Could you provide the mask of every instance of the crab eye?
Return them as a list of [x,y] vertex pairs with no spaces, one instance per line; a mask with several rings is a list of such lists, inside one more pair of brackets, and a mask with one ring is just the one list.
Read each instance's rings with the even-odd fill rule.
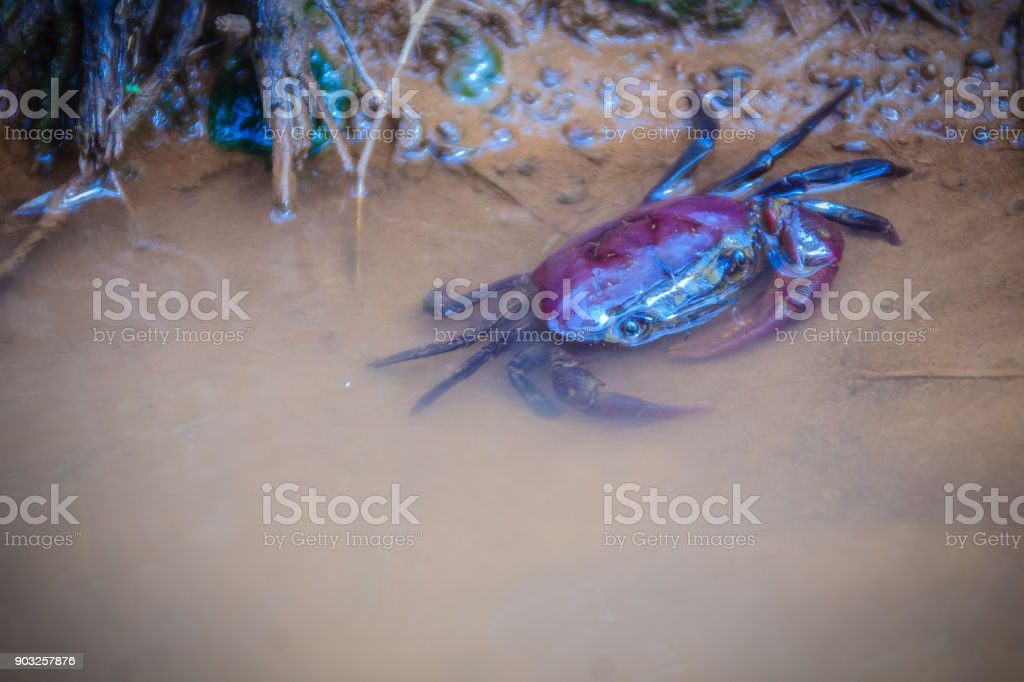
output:
[[623,338],[632,340],[642,337],[646,332],[649,326],[649,322],[645,319],[640,317],[632,317],[625,320],[620,324],[619,331]]
[[743,270],[747,262],[748,258],[745,252],[737,249],[731,252],[723,257],[724,273],[727,276],[734,276]]

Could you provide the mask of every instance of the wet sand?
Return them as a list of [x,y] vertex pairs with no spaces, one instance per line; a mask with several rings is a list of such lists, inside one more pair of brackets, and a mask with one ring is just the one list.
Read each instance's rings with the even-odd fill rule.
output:
[[[360,245],[360,274],[352,264],[355,201],[329,158],[316,161],[303,180],[298,218],[282,225],[269,220],[269,173],[261,162],[193,147],[132,151],[127,161],[141,177],[129,185],[133,214],[112,203],[87,206],[0,290],[0,441],[3,493],[19,499],[59,483],[63,494],[77,495],[73,547],[0,549],[4,650],[85,652],[85,680],[263,679],[444,680],[1012,679],[1021,668],[1022,547],[947,547],[947,533],[1024,532],[1018,527],[944,525],[944,484],[976,481],[1014,496],[1024,493],[1020,295],[1023,166],[1019,150],[939,141],[905,121],[876,152],[915,169],[908,178],[842,191],[836,198],[890,217],[904,245],[851,234],[836,285],[841,291],[932,290],[923,304],[933,320],[808,320],[793,343],[768,341],[724,359],[691,365],[668,358],[665,346],[594,354],[587,362],[613,388],[663,402],[712,406],[710,414],[639,427],[569,415],[555,422],[534,418],[505,380],[504,362],[494,362],[418,417],[407,415],[414,400],[458,364],[461,353],[377,371],[365,366],[371,358],[432,340],[435,324],[419,305],[435,277],[489,281],[531,268],[564,238],[636,204],[680,147],[628,138],[581,151],[553,141],[558,126],[523,135],[515,149],[478,158],[472,172],[426,163],[395,166],[375,176]],[[219,289],[222,277],[242,291],[248,320],[197,322],[93,321],[91,281],[96,278],[144,281],[157,291]],[[757,526],[603,524],[604,485],[629,482],[701,499],[740,487],[756,501]],[[401,486],[420,524],[334,526],[262,524],[263,486],[287,482],[360,499]],[[722,143],[698,173],[698,184],[737,166],[830,91],[806,86],[784,99],[753,140]],[[866,135],[860,104],[852,121],[829,120],[778,172],[850,157],[831,144]],[[241,333],[235,342],[161,342],[152,332],[180,328]],[[46,189],[46,179],[16,177],[0,191],[6,206]],[[925,340],[905,343],[840,340],[858,330],[919,332]],[[751,536],[751,546],[730,548],[687,545],[689,534]],[[352,547],[346,534],[410,537],[411,547]],[[337,548],[293,546],[295,531],[339,535]],[[572,205],[557,200],[582,180],[587,195]],[[803,64],[778,62],[776,73],[803,74]],[[265,547],[267,533],[288,535],[284,548]],[[635,546],[640,530],[669,546]],[[711,47],[687,58],[720,59],[722,48]],[[126,330],[147,331],[155,340],[126,340]],[[96,340],[96,328],[118,335],[111,344]],[[626,536],[624,548],[609,547],[609,534]],[[566,42],[579,62],[593,54]],[[825,331],[830,340],[809,341],[808,330]],[[42,532],[18,523],[0,531]],[[536,64],[524,53],[520,73]]]

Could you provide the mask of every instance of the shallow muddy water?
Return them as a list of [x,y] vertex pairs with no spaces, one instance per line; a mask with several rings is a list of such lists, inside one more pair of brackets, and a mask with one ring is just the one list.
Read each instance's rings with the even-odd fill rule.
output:
[[[928,112],[890,126],[883,142],[867,136],[872,102],[852,105],[850,120],[829,119],[777,172],[852,158],[833,143],[870,138],[878,153],[915,170],[904,179],[845,190],[835,196],[891,218],[904,245],[850,233],[836,286],[840,292],[931,291],[922,304],[932,320],[809,320],[795,325],[796,339],[767,341],[723,359],[690,365],[667,357],[666,345],[587,356],[588,365],[615,389],[666,403],[711,406],[708,414],[636,427],[570,414],[552,422],[534,417],[509,385],[500,358],[415,418],[407,413],[417,397],[458,365],[466,351],[381,370],[366,367],[373,358],[433,340],[436,324],[419,306],[435,277],[490,281],[531,268],[567,237],[635,205],[682,145],[630,136],[579,150],[558,141],[560,125],[524,132],[515,147],[457,167],[408,162],[375,175],[357,250],[350,185],[326,158],[313,163],[301,185],[298,216],[285,224],[270,221],[269,174],[262,162],[192,146],[132,150],[131,213],[112,202],[87,205],[0,290],[1,492],[18,500],[59,484],[79,524],[54,526],[72,547],[3,547],[3,649],[83,652],[88,679],[611,680],[1013,679],[1023,667],[1020,525],[944,525],[945,483],[974,483],[1024,495],[1020,292],[1024,212],[1020,150],[943,141],[915,126]],[[162,291],[243,290],[246,320],[94,320],[94,281],[119,277]],[[606,487],[633,482],[671,497],[727,495],[739,485],[760,523],[605,524]],[[328,496],[417,498],[399,524],[264,523],[268,487],[288,483]],[[701,184],[737,167],[830,92],[808,84],[782,99],[753,139],[721,143],[696,176]],[[758,46],[663,47],[705,64],[759,58],[771,32],[753,27]],[[47,189],[46,179],[15,177],[0,192],[6,207]],[[566,40],[550,53],[579,64],[601,56]],[[780,59],[769,67],[780,81],[805,74],[805,63]],[[856,40],[836,28],[819,49]],[[38,534],[45,528],[17,522],[0,532]],[[517,57],[521,72],[539,67],[529,51]],[[941,41],[928,26],[919,40]]]

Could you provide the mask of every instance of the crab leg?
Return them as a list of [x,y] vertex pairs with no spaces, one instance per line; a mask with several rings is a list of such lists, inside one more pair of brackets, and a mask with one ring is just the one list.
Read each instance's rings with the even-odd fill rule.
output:
[[558,398],[563,402],[584,413],[600,417],[641,420],[654,420],[667,419],[707,411],[705,407],[686,407],[657,404],[633,396],[603,391],[606,384],[587,370],[565,350],[560,348],[550,351],[553,387]]
[[771,169],[776,161],[801,142],[860,85],[860,79],[853,79],[846,87],[831,100],[803,120],[792,130],[780,138],[768,149],[760,152],[749,162],[729,177],[706,190],[701,194],[728,194],[739,190]]
[[[499,315],[497,319],[480,332],[471,327],[464,330],[461,335],[448,341],[436,342],[403,351],[386,357],[373,360],[369,363],[371,367],[382,367],[403,362],[430,357],[473,345],[480,336],[498,328],[498,326],[513,320]],[[493,285],[495,289],[489,291],[500,292],[512,290],[527,281],[529,275],[517,275],[499,281]],[[443,297],[440,306],[441,312],[445,315],[451,312],[463,312],[465,308],[462,304]],[[425,310],[432,313],[434,306],[429,295],[422,304]]]
[[848,162],[816,166],[792,173],[770,184],[756,193],[755,197],[789,197],[816,191],[830,191],[884,177],[902,177],[910,173],[910,169],[896,165],[884,159],[860,159]]
[[403,362],[425,358],[454,351],[475,344],[479,338],[494,330],[504,323],[510,322],[506,317],[500,317],[481,331],[470,328],[464,329],[460,335],[449,341],[436,342],[417,347],[388,356],[370,361],[369,365],[376,368],[383,367]]
[[805,207],[822,215],[833,221],[855,230],[882,234],[887,237],[891,244],[898,246],[901,242],[898,235],[889,220],[883,216],[861,209],[827,201],[806,199],[790,201],[790,203]]
[[470,377],[489,360],[507,349],[513,342],[513,332],[522,327],[516,327],[504,335],[488,343],[459,366],[449,376],[426,393],[422,395],[412,409],[410,414],[415,415],[434,402],[454,386]]
[[518,353],[508,364],[507,368],[509,381],[538,416],[549,418],[558,417],[561,413],[561,409],[543,393],[536,386],[527,376],[530,372],[540,368],[550,363],[550,349],[543,345],[534,345]]
[[[451,313],[463,313],[466,309],[466,305],[441,292],[439,310],[435,300],[435,292],[430,292],[423,299],[423,311],[436,315],[438,313],[446,317]],[[529,281],[529,273],[524,273],[507,277],[487,285],[487,292],[498,295],[525,286]],[[464,295],[475,302],[485,295],[482,287]]]
[[681,186],[682,182],[690,173],[712,150],[714,146],[714,134],[719,128],[718,121],[707,114],[703,106],[698,110],[691,130],[700,131],[692,140],[685,150],[643,200],[644,204],[665,200]]
[[473,345],[476,341],[475,334],[468,334],[464,333],[449,341],[436,342],[399,352],[392,355],[370,361],[369,367],[379,368],[399,363],[430,357],[450,352]]

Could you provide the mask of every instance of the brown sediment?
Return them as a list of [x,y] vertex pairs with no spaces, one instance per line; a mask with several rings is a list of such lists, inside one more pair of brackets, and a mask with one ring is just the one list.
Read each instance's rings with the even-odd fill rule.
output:
[[[906,179],[846,189],[836,199],[886,215],[902,231],[903,247],[850,235],[836,282],[839,292],[899,290],[905,277],[934,293],[922,303],[934,320],[808,320],[791,328],[926,331],[920,343],[765,342],[721,361],[681,366],[658,348],[590,353],[587,365],[616,389],[662,403],[711,405],[708,415],[631,429],[573,415],[556,422],[535,418],[507,383],[503,365],[488,366],[417,419],[406,415],[419,390],[449,373],[461,355],[383,371],[366,368],[368,359],[434,338],[436,323],[418,307],[433,278],[462,276],[485,281],[532,269],[565,238],[522,208],[433,160],[398,159],[368,199],[361,288],[353,285],[344,261],[353,227],[352,179],[338,176],[334,157],[310,159],[300,192],[302,209],[286,230],[268,219],[270,174],[259,160],[212,149],[201,139],[171,145],[140,127],[119,161],[140,178],[128,187],[139,218],[133,224],[113,202],[90,204],[0,290],[4,495],[35,494],[57,479],[83,523],[75,546],[44,552],[4,548],[4,613],[16,620],[19,646],[42,651],[54,641],[80,643],[96,676],[191,679],[200,669],[219,679],[509,679],[738,679],[819,680],[840,677],[958,680],[1011,678],[1020,670],[1020,550],[944,547],[943,485],[975,480],[1013,495],[1024,491],[1019,445],[1024,437],[1020,295],[1024,173],[1019,150],[943,141],[924,126],[942,111],[911,92],[909,78],[894,93],[860,95],[780,164],[777,173],[854,157],[833,145],[857,139],[917,169]],[[723,131],[754,130],[754,138],[722,140],[694,175],[698,186],[737,168],[833,91],[807,78],[812,66],[836,78],[858,72],[868,83],[915,66],[908,57],[882,63],[874,49],[926,48],[943,75],[964,73],[957,35],[924,22],[873,27],[866,43],[846,16],[811,50],[760,14],[734,39],[705,40],[694,30],[685,48],[665,39],[580,45],[553,29],[508,57],[508,88],[539,91],[534,105],[515,98],[507,118],[448,101],[420,71],[410,72],[431,120],[457,122],[466,146],[481,147],[493,128],[508,126],[515,143],[477,155],[470,165],[559,230],[577,234],[636,205],[687,141],[632,137],[575,147],[543,113],[557,92],[571,92],[581,129],[609,127],[589,81],[634,74],[676,89],[723,64],[749,65],[763,120],[726,122]],[[360,498],[397,484],[418,496],[414,547],[263,548],[259,504],[262,483],[287,481]],[[754,547],[602,547],[601,486],[621,480],[706,499],[740,483],[762,521]],[[247,333],[239,344],[96,342],[95,331],[150,330],[141,320],[92,320],[88,283],[99,275],[190,293],[216,287],[220,277],[251,293],[242,303],[252,320],[171,325]],[[47,179],[12,172],[0,188],[0,206],[14,205],[53,186]],[[799,16],[809,34],[833,19],[839,6],[802,2]],[[971,35],[996,37],[1007,11],[994,18],[972,17]],[[558,90],[534,83],[544,65],[566,72]],[[4,168],[27,165],[23,147],[2,146]],[[898,108],[901,117],[876,133],[880,104]],[[589,191],[577,204],[557,200],[581,178]],[[652,130],[686,125],[642,117],[630,126]],[[391,68],[362,43],[375,76]]]
[[[916,60],[875,64],[870,47],[889,40],[876,30],[887,14],[849,1],[837,7],[802,4],[799,24],[820,27],[809,45],[802,41],[789,3],[773,11],[755,10],[744,29],[735,34],[702,34],[692,26],[671,27],[663,20],[597,0],[580,3],[530,3],[523,7],[455,0],[440,3],[424,15],[403,5],[368,1],[343,12],[364,12],[368,27],[338,47],[330,25],[312,26],[297,0],[265,0],[257,5],[259,22],[254,27],[245,16],[222,15],[215,20],[225,38],[222,58],[251,37],[260,78],[296,77],[301,83],[312,80],[304,54],[316,43],[330,43],[332,55],[357,61],[356,43],[367,64],[356,71],[365,87],[387,74],[407,71],[410,84],[423,84],[428,121],[456,120],[465,139],[455,147],[429,133],[416,152],[426,151],[441,163],[458,162],[462,152],[488,154],[486,134],[507,121],[512,144],[528,145],[528,138],[552,139],[546,120],[556,120],[562,135],[598,170],[605,152],[586,140],[576,145],[577,138],[596,137],[609,123],[591,105],[604,75],[629,73],[678,86],[706,89],[724,62],[759,64],[744,81],[767,92],[770,101],[764,102],[766,126],[776,129],[783,113],[812,98],[801,75],[777,66],[779,51],[790,50],[793,64],[805,64],[812,82],[828,89],[848,75],[865,75],[866,86],[860,98],[867,106],[858,111],[864,129],[899,156],[896,134],[943,135],[941,118],[922,119],[928,107],[914,98],[939,96],[941,76],[962,73],[956,43],[916,26],[913,40],[936,46],[923,65]],[[175,78],[197,40],[203,17],[203,0],[187,0],[180,14],[162,17],[155,23],[174,23],[174,33],[135,96],[127,96],[118,84],[144,67],[134,55],[153,24],[145,24],[137,10],[115,18],[111,3],[90,3],[85,20],[97,27],[86,38],[84,62],[93,66],[84,73],[82,133],[79,138],[82,173],[101,171],[122,156],[129,133],[146,117],[162,86]],[[542,20],[568,30],[591,45],[586,58],[560,85],[539,87],[522,68],[502,91],[511,116],[499,114],[497,105],[460,106],[439,92],[433,82],[446,56],[446,43],[452,31],[489,31],[509,48],[504,57],[512,64],[521,51],[542,60],[547,32],[538,28]],[[272,118],[273,205],[282,216],[293,213],[300,188],[297,173],[307,161],[311,121],[303,116],[286,119],[276,112]],[[367,195],[368,173],[377,140],[345,139],[352,129],[328,119],[325,123],[344,170],[355,175],[355,196]],[[784,18],[798,40],[778,45],[774,54],[757,48],[765,39],[763,28],[773,13]],[[692,69],[690,53],[712,46],[722,54],[717,64]],[[606,59],[598,51],[612,54],[633,51],[642,58],[634,67],[620,60],[603,69],[592,67]],[[190,95],[201,91],[203,74],[192,64],[188,81]],[[969,17],[981,34],[989,20],[979,11]],[[207,69],[219,59],[207,43],[202,49]],[[890,136],[891,118],[914,121]],[[1018,76],[1024,67],[1023,38],[1017,42]],[[499,185],[513,198],[525,195],[503,180]],[[394,121],[388,118],[373,121],[375,133]],[[105,49],[110,45],[132,45],[134,51]],[[682,52],[670,47],[673,38],[687,47]],[[391,51],[398,51],[397,66],[388,62]],[[338,14],[334,29],[346,34]],[[365,215],[365,202],[358,198],[359,216]],[[483,167],[474,169],[493,180],[494,176]],[[872,22],[870,40],[863,22]],[[900,3],[885,3],[899,13]],[[887,51],[900,58],[899,46]],[[419,33],[416,50],[410,39]],[[564,53],[557,58],[579,59]]]

